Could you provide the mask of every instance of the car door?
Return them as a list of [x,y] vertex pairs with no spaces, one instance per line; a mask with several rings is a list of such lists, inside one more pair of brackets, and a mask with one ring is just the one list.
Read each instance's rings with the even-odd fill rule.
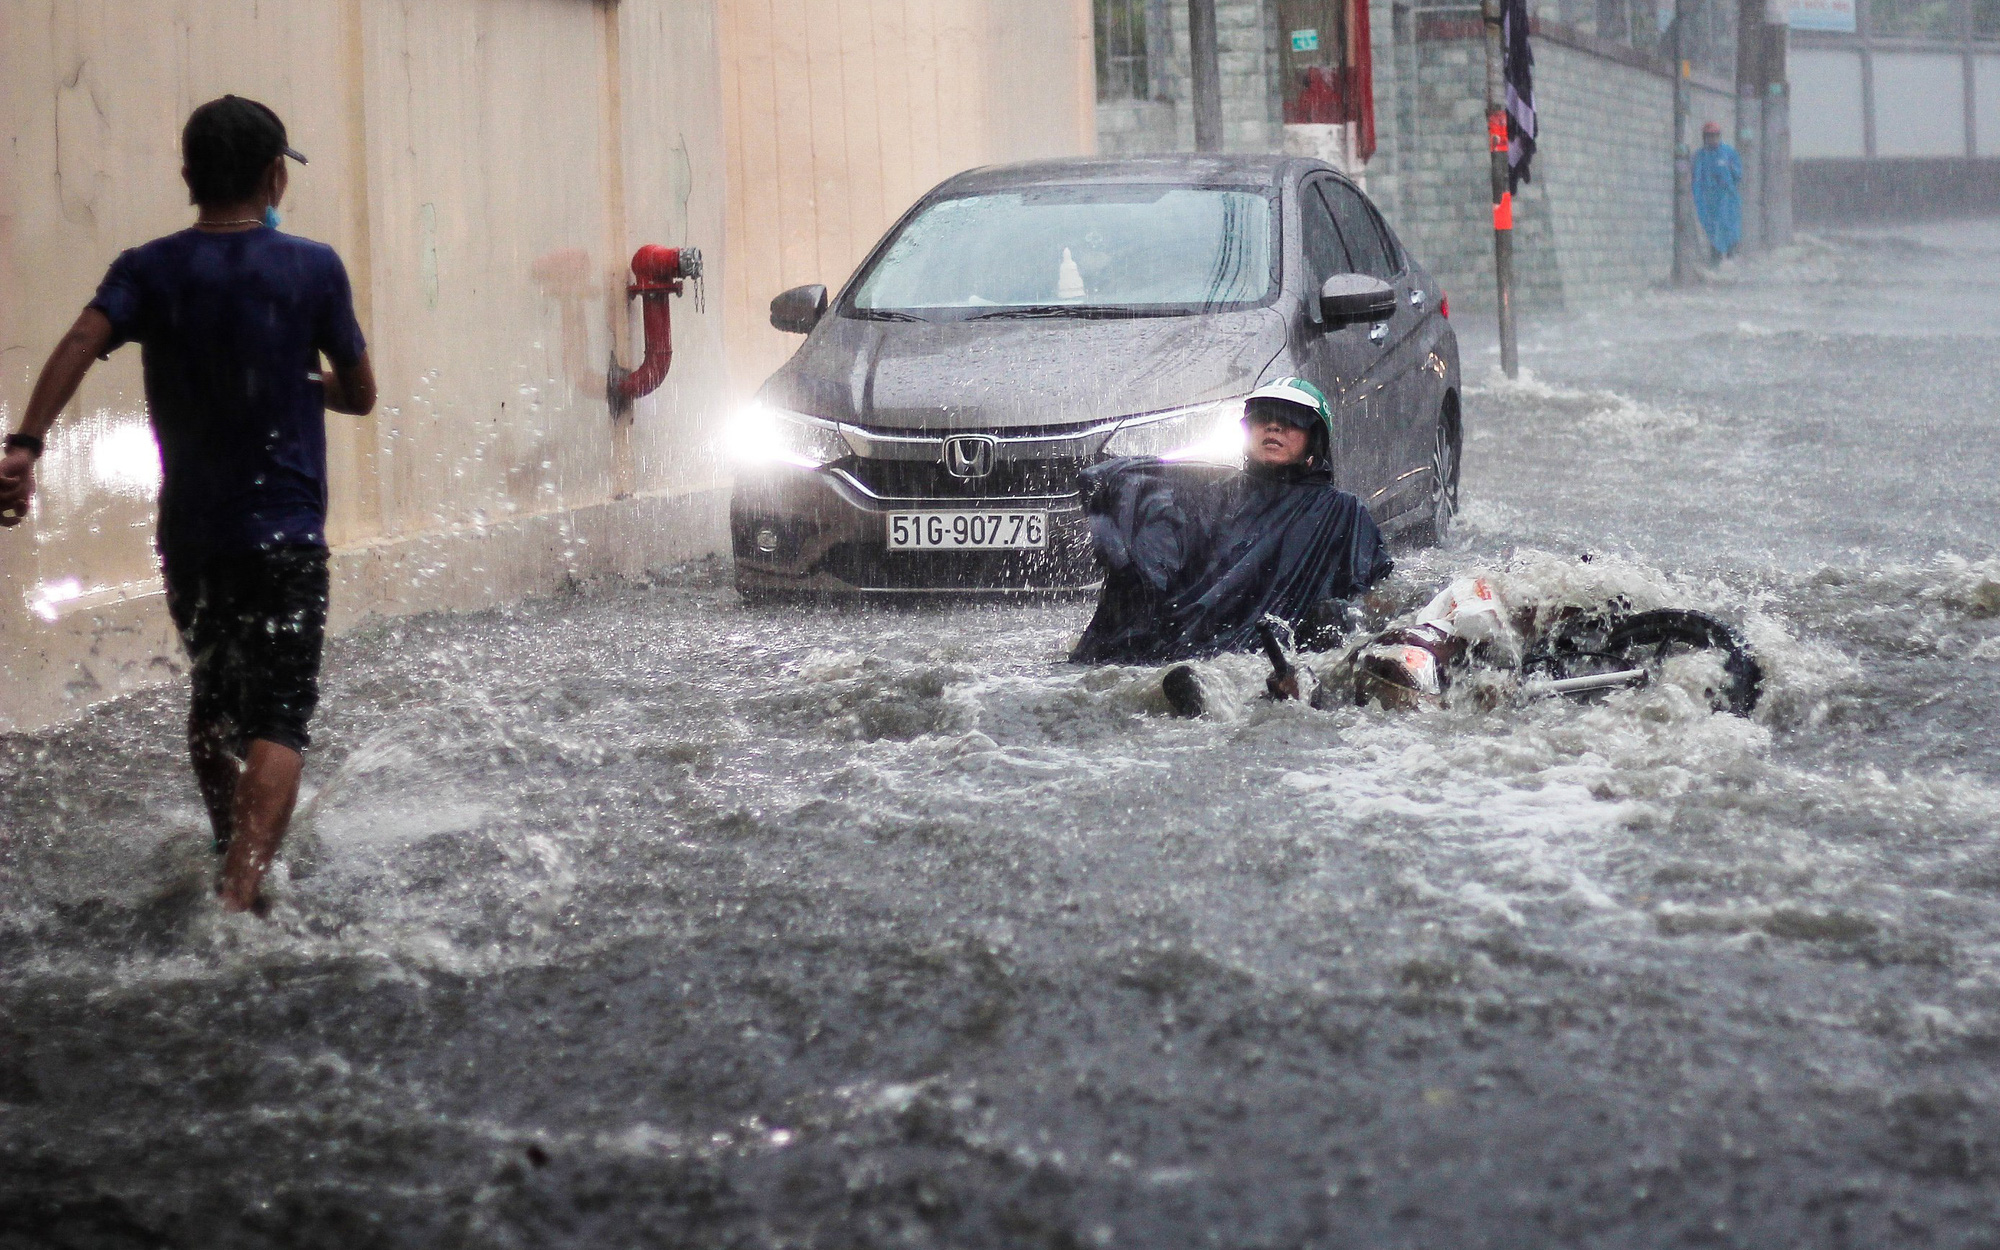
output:
[[1429,274],[1402,249],[1392,229],[1382,222],[1384,236],[1400,260],[1400,304],[1412,313],[1412,327],[1396,344],[1397,403],[1408,440],[1404,455],[1406,468],[1417,467],[1421,471],[1405,485],[1403,502],[1416,510],[1411,516],[1428,515],[1431,466],[1438,426],[1447,390],[1448,358],[1456,354],[1444,344],[1450,329],[1441,311],[1442,294],[1433,275]]
[[1422,331],[1435,293],[1417,288],[1411,266],[1372,206],[1351,183],[1328,178],[1321,187],[1356,272],[1382,279],[1396,290],[1395,312],[1390,319],[1366,328],[1376,352],[1362,386],[1358,436],[1370,443],[1379,468],[1370,493],[1361,495],[1379,521],[1400,512],[1424,490],[1423,474],[1429,462],[1432,411],[1425,411],[1420,396],[1420,371],[1425,354]]
[[1329,396],[1335,413],[1336,484],[1364,499],[1382,485],[1387,464],[1377,441],[1370,437],[1365,380],[1376,374],[1381,345],[1370,340],[1370,327],[1358,324],[1329,330],[1321,321],[1317,295],[1328,277],[1357,271],[1321,185],[1333,182],[1330,175],[1311,175],[1301,185],[1299,197],[1306,311],[1300,328],[1302,372]]

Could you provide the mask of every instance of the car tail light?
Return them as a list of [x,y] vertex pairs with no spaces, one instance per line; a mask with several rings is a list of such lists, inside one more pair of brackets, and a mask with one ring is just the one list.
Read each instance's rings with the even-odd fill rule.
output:
[[1440,295],[1439,310],[1442,318],[1449,319],[1449,304],[1448,295],[1442,294]]

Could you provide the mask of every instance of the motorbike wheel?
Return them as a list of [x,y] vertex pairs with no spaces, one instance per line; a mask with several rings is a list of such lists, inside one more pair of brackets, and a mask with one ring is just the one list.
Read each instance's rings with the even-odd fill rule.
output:
[[[1554,680],[1641,669],[1656,673],[1669,658],[1701,651],[1723,652],[1724,683],[1709,693],[1712,708],[1747,717],[1754,709],[1761,694],[1762,666],[1738,633],[1725,622],[1702,612],[1685,609],[1664,609],[1627,614],[1614,605],[1607,611],[1583,615],[1529,653],[1522,666],[1523,675]],[[1573,692],[1569,697],[1585,700],[1603,697],[1604,691]]]
[[1634,614],[1615,625],[1606,636],[1602,650],[1628,667],[1657,668],[1674,655],[1706,650],[1724,652],[1724,684],[1709,693],[1714,709],[1748,717],[1761,697],[1762,667],[1740,635],[1725,622],[1699,611],[1683,609],[1662,609]]

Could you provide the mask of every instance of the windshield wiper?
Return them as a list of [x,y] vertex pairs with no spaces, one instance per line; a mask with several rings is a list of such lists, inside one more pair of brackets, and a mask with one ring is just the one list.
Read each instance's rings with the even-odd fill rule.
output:
[[1075,304],[1047,304],[1009,307],[974,315],[965,320],[1060,318],[1070,317],[1083,318],[1124,318],[1152,315],[1127,306]]
[[906,312],[889,309],[873,309],[857,307],[851,310],[850,315],[858,319],[900,322],[923,322],[928,319]]

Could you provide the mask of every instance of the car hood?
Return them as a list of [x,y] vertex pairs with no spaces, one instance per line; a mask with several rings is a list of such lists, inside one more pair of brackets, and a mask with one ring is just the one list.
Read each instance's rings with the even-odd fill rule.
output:
[[1096,421],[1248,393],[1286,342],[1285,320],[1272,308],[1172,317],[966,321],[935,323],[871,321],[829,315],[761,392],[765,401],[797,411],[876,429],[941,431],[1060,425]]

